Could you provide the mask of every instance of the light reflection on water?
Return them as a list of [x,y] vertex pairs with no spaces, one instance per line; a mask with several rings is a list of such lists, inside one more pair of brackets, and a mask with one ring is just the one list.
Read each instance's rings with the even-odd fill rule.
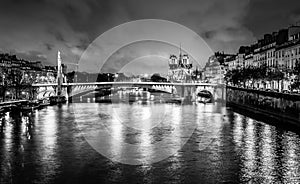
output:
[[[215,104],[182,105],[168,104],[109,104],[84,103],[76,105],[76,111],[73,106],[52,107],[26,114],[6,114],[0,118],[0,183],[51,183],[55,182],[66,183],[97,183],[101,182],[106,183],[114,182],[121,183],[137,182],[168,183],[208,183],[225,182],[236,183],[243,182],[266,183],[300,183],[300,138],[298,134],[275,127],[252,119]],[[110,160],[99,154],[85,140],[100,140],[104,143],[105,149],[111,153]],[[168,140],[168,150],[164,150],[171,156],[157,163],[150,164],[162,151],[153,144],[164,140]],[[139,154],[133,156],[143,164],[137,166],[121,164],[115,161],[119,159],[131,159],[130,152]],[[196,126],[191,137],[187,137],[186,133],[191,125]],[[136,150],[130,150],[123,142],[135,145]],[[104,130],[110,132],[110,137],[101,136]],[[185,145],[185,139],[189,139]]]
[[299,143],[300,145],[299,137],[298,135],[294,136],[293,133],[289,132],[285,132],[283,135],[283,143],[284,147],[283,152],[283,169],[282,167],[283,173],[283,181],[286,183],[300,183],[300,172],[299,168],[300,156],[299,157],[300,153]]

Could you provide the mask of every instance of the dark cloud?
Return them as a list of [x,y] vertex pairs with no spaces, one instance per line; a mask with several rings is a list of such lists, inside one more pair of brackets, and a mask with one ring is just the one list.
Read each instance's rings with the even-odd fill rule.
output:
[[18,56],[18,58],[27,60],[32,61],[40,61],[44,63],[45,64],[49,64],[47,65],[52,64],[47,61],[47,56],[42,53],[37,51],[21,52],[11,50],[10,53],[10,54],[14,54]]
[[52,33],[55,37],[57,41],[61,42],[65,42],[67,40],[65,40],[63,35],[61,34],[63,33],[61,33],[57,31]]
[[45,48],[46,46],[47,50],[51,51],[53,49],[54,45],[53,44],[45,43]]
[[278,31],[280,29],[285,28],[292,24],[294,24],[298,21],[300,21],[300,0],[287,0],[289,1],[283,0],[251,0],[249,4],[249,14],[245,18],[244,23],[247,28],[252,31],[256,38],[260,38],[266,33],[270,33],[274,31]]
[[[135,42],[131,44],[125,46],[121,48],[110,56],[104,64],[102,68],[101,72],[113,72],[113,73],[122,71],[124,68],[131,69],[131,72],[137,74],[141,74],[140,70],[141,71],[150,71],[145,73],[152,73],[154,68],[160,71],[165,71],[168,69],[161,66],[167,66],[168,63],[169,53],[172,53],[178,55],[180,51],[179,47],[164,42],[158,41],[147,40],[145,41]],[[190,54],[190,62],[195,66],[200,66]],[[136,61],[144,61],[143,65],[138,65]],[[182,54],[186,54],[188,52],[182,49],[181,50]],[[158,57],[160,62],[164,62],[159,65],[157,63]],[[147,63],[144,62],[147,61]],[[134,68],[139,67],[140,68]]]
[[147,19],[152,18],[170,20],[181,24],[193,30],[203,37],[207,42],[215,51],[222,50],[229,52],[235,52],[239,46],[252,43],[257,37],[261,37],[265,33],[275,31],[290,24],[300,20],[300,8],[299,0],[250,0],[228,0],[224,1],[216,0],[150,0],[146,1],[134,0],[63,0],[58,1],[50,0],[29,0],[25,1],[17,0],[1,0],[0,13],[0,50],[14,50],[18,53],[27,53],[41,55],[45,56],[44,61],[55,64],[57,50],[61,50],[64,54],[64,60],[71,62],[77,62],[82,53],[93,40],[104,32],[113,27],[126,22],[139,19]]

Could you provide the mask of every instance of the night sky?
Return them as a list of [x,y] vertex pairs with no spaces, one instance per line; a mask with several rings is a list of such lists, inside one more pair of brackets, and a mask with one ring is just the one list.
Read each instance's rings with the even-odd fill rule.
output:
[[198,34],[204,39],[213,51],[223,51],[231,53],[235,53],[240,45],[248,45],[254,42],[257,38],[261,38],[266,33],[270,33],[286,27],[300,20],[300,0],[196,0],[192,1],[188,0],[105,0],[87,0],[83,1],[75,0],[0,0],[0,51],[16,54],[21,58],[32,60],[40,60],[47,64],[55,64],[56,58],[57,50],[62,50],[64,61],[77,63],[82,53],[93,40],[106,31],[125,22],[141,19],[160,19],[167,20],[184,25]]

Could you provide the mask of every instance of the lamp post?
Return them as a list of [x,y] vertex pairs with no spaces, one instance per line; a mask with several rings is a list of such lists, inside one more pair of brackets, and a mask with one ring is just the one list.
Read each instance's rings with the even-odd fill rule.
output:
[[114,76],[114,81],[117,81],[118,76],[119,76],[117,72]]
[[10,96],[10,92],[8,91],[7,90],[6,95]]
[[2,78],[2,84],[4,87],[5,83],[5,75],[3,73]]

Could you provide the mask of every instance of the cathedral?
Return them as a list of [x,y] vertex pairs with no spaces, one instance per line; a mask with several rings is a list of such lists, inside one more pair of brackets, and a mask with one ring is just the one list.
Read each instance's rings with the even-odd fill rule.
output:
[[179,58],[175,55],[170,55],[169,60],[169,66],[168,77],[168,81],[173,82],[187,82],[191,80],[192,72],[193,72],[192,68],[192,64],[189,59],[189,57],[187,54],[183,54],[183,56],[180,51]]

